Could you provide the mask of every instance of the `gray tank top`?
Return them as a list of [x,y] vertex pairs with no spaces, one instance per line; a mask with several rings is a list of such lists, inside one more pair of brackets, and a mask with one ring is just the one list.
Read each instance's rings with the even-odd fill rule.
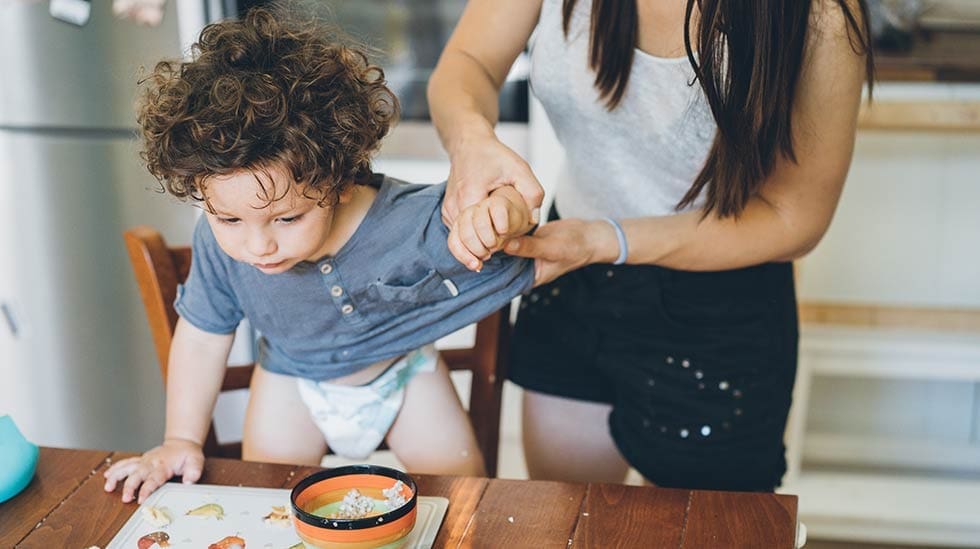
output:
[[556,187],[556,205],[562,217],[593,218],[608,216],[620,218],[671,214],[703,166],[717,129],[702,90],[694,81],[694,73],[686,58],[658,58],[636,49],[628,85],[622,100],[615,110],[609,111],[594,85],[595,74],[588,66],[591,0],[579,0],[572,15],[567,41],[562,29],[561,0],[544,0],[540,18],[530,42],[531,70],[530,80],[533,93],[539,98],[566,153],[566,159]]

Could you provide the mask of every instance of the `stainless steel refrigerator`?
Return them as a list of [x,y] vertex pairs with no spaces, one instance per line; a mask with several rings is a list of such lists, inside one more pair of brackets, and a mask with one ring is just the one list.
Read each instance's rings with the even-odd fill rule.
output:
[[148,328],[121,237],[122,229],[140,223],[155,225],[173,243],[189,243],[195,211],[156,192],[156,183],[141,166],[134,134],[134,100],[140,65],[151,66],[159,58],[181,55],[175,1],[168,2],[162,25],[151,29],[112,17],[110,0],[94,0],[88,22],[78,26],[51,17],[48,2],[0,1],[0,288],[0,415],[9,412],[29,439],[44,445],[138,450],[159,442],[163,433],[163,390]]

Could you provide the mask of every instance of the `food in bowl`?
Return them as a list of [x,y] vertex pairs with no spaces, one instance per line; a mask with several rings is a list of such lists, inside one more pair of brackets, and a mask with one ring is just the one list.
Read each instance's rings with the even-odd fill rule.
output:
[[354,465],[317,472],[305,478],[291,491],[294,529],[307,546],[323,549],[361,549],[376,548],[393,549],[402,545],[415,524],[417,509],[417,488],[413,479],[405,473],[388,467],[369,465]]

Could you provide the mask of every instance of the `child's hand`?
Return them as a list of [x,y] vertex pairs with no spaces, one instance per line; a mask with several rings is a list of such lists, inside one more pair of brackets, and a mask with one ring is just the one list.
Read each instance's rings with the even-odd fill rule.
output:
[[182,475],[184,484],[195,483],[201,477],[204,461],[202,446],[191,441],[179,439],[167,439],[162,445],[148,451],[141,456],[126,459],[113,464],[104,474],[106,481],[104,488],[106,492],[112,492],[119,481],[125,479],[122,491],[122,502],[127,503],[132,501],[138,490],[138,503],[142,503],[157,488],[174,476]]
[[482,262],[490,258],[492,254],[502,249],[510,239],[526,234],[534,225],[531,216],[531,212],[521,196],[513,186],[505,186],[497,189],[488,197],[460,212],[451,228],[448,243],[449,249],[458,260],[472,270],[479,271],[482,267]]

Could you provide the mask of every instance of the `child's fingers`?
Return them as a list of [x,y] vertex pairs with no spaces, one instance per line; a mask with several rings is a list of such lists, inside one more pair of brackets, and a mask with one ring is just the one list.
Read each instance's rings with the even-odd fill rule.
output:
[[510,211],[505,202],[500,204],[492,204],[489,211],[490,216],[496,235],[507,237],[518,227],[511,227],[511,218]]
[[188,457],[184,465],[181,470],[182,480],[183,484],[189,484],[196,483],[201,477],[203,471],[204,459],[202,454],[198,456]]
[[143,503],[149,495],[170,478],[170,472],[160,467],[156,467],[151,470],[142,484],[139,491],[137,501],[139,503]]
[[487,260],[492,250],[496,249],[499,243],[499,237],[493,223],[489,209],[479,208],[473,213],[473,226],[475,234],[482,246],[486,251],[482,257]]
[[475,226],[474,209],[470,208],[460,214],[455,227],[460,241],[465,248],[472,254],[481,260],[489,257],[489,251],[482,241]]
[[105,471],[103,475],[106,479],[104,487],[105,491],[110,492],[114,491],[118,482],[128,476],[139,464],[140,458],[134,457],[122,460],[114,464]]
[[136,494],[139,487],[147,477],[149,472],[147,467],[141,463],[126,479],[123,485],[122,494],[122,501],[125,503],[131,502]]
[[478,271],[482,269],[482,262],[466,248],[460,240],[458,227],[454,227],[451,231],[447,243],[448,247],[453,256],[464,265],[471,270]]

